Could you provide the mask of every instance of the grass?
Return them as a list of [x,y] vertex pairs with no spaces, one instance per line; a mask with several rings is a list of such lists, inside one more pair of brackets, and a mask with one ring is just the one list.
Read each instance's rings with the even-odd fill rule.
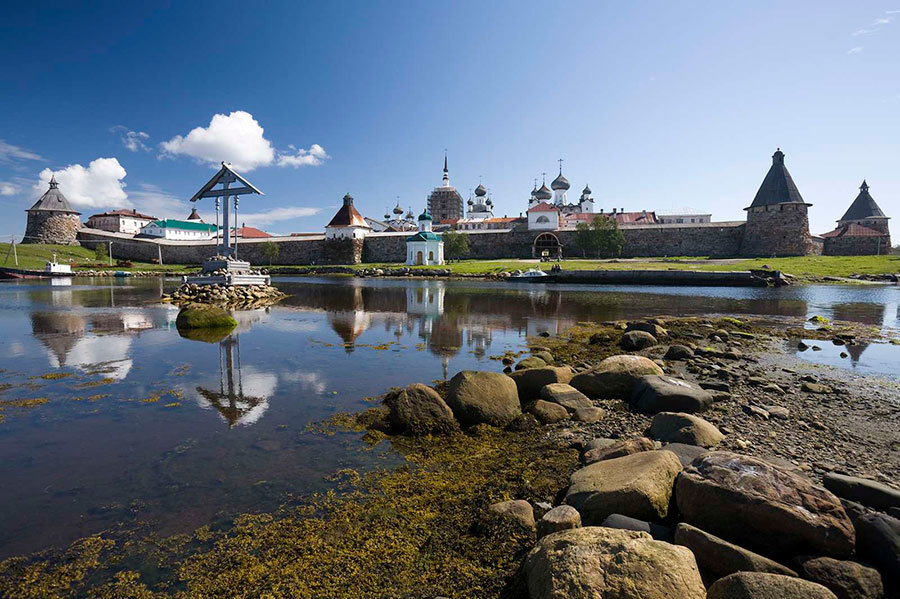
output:
[[115,265],[115,242],[113,246],[113,265],[109,266],[108,259],[103,260],[103,265],[99,264],[94,251],[80,246],[74,246],[35,244],[16,244],[16,253],[18,257],[18,266],[16,266],[9,243],[0,243],[0,266],[30,270],[43,270],[46,262],[52,259],[55,253],[59,263],[71,263],[74,270],[115,270],[138,271],[186,271],[195,270],[198,266],[190,265],[162,265],[149,263],[133,262],[133,267],[120,267]]

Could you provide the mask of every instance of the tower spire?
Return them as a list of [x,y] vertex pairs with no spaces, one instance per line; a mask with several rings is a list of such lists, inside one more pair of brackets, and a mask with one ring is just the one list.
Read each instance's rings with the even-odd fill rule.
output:
[[447,150],[445,149],[444,163],[443,172],[442,184],[445,188],[450,186],[449,181],[449,176],[447,156]]

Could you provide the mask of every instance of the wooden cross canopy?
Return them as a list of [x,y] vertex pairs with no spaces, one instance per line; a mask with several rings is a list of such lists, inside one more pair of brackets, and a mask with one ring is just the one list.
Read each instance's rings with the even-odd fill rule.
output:
[[[219,198],[224,199],[223,221],[222,225],[223,233],[222,242],[216,246],[220,254],[227,257],[235,252],[230,243],[230,221],[229,198],[233,196],[235,212],[237,212],[239,202],[237,196],[250,194],[265,195],[261,191],[240,175],[233,170],[229,164],[223,161],[221,169],[189,200],[193,203],[202,198],[216,197],[216,224],[218,228],[218,210]],[[240,183],[242,187],[230,187],[235,183]],[[221,185],[220,189],[214,189],[217,185]]]

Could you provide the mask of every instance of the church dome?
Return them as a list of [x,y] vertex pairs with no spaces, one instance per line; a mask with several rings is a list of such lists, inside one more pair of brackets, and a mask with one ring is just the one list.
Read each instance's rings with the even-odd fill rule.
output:
[[586,185],[582,193],[586,196],[590,195],[592,193],[591,190],[588,185]]
[[551,184],[551,190],[568,190],[570,186],[569,182],[561,173],[555,178]]
[[475,202],[474,201],[472,198],[469,198],[467,202],[468,205],[470,206],[474,205]]
[[393,213],[398,216],[403,214],[403,212],[402,208],[398,203],[393,210]]
[[552,194],[545,184],[534,193],[534,197],[539,200],[548,200],[552,198]]
[[433,221],[432,217],[428,214],[427,209],[418,217],[418,221]]
[[486,195],[487,191],[485,187],[481,184],[479,184],[474,191],[475,195],[479,197],[482,197]]

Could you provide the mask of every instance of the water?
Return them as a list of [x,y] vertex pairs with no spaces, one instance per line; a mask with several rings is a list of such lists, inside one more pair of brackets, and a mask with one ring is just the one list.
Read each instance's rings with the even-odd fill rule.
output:
[[[897,287],[795,287],[775,289],[554,286],[479,282],[384,279],[306,279],[283,277],[274,282],[291,296],[273,309],[237,312],[238,328],[224,339],[191,340],[180,336],[174,326],[177,309],[158,302],[161,293],[173,290],[178,281],[157,279],[81,279],[0,283],[0,399],[4,421],[0,425],[0,558],[66,544],[79,537],[115,526],[145,521],[163,534],[188,530],[240,511],[269,510],[293,496],[326,487],[326,475],[342,467],[362,468],[392,458],[375,452],[346,451],[360,443],[358,434],[316,435],[306,427],[339,411],[365,409],[386,387],[438,380],[465,368],[500,369],[490,356],[523,349],[526,336],[559,332],[579,322],[658,315],[753,314],[809,318],[812,314],[870,324],[896,334],[900,291]],[[881,354],[895,346],[857,346],[851,363],[868,372],[891,373],[892,361]]]

